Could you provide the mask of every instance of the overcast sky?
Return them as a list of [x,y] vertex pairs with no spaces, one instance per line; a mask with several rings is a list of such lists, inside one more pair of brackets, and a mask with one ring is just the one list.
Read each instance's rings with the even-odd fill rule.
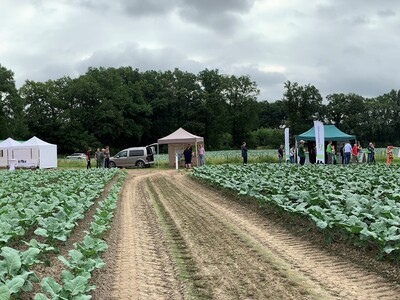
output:
[[400,51],[400,0],[394,0],[284,0],[73,0],[0,0],[0,64],[13,72],[18,88],[27,80],[42,81],[68,76],[74,78],[86,72],[88,67],[110,67],[131,66],[141,71],[152,70],[166,71],[176,68],[196,74],[203,69],[219,69],[221,74],[250,75],[262,91],[258,99],[272,101],[283,98],[284,82],[288,80],[304,85],[311,84],[320,90],[323,97],[331,93],[346,93],[353,92],[366,97],[374,97],[388,92],[392,89],[400,89],[399,59]]

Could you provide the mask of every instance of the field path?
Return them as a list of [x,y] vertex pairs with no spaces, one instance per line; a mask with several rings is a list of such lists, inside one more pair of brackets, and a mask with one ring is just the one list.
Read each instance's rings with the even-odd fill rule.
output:
[[400,299],[400,288],[377,275],[349,262],[320,250],[310,241],[305,241],[273,223],[265,217],[236,202],[230,200],[216,191],[190,179],[184,171],[150,169],[152,170],[130,170],[126,180],[110,238],[112,244],[105,260],[110,262],[110,266],[95,284],[100,288],[94,293],[94,299]]

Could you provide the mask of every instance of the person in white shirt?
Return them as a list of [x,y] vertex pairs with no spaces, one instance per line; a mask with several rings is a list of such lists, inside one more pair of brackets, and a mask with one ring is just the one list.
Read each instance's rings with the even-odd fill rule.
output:
[[345,160],[345,164],[349,164],[350,161],[350,157],[352,149],[350,142],[348,140],[344,146],[343,153],[344,151]]

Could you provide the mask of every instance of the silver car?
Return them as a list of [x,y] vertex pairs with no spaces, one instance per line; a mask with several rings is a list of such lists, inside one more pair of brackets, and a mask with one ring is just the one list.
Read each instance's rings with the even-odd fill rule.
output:
[[87,157],[85,153],[74,153],[68,156],[66,156],[66,159],[78,159],[78,160],[82,159],[86,159]]
[[147,146],[143,147],[133,147],[126,149],[122,150],[112,157],[110,159],[110,167],[119,167],[124,168],[135,167],[142,168],[146,167],[150,167],[150,165],[154,163],[154,153],[156,152],[154,146]]

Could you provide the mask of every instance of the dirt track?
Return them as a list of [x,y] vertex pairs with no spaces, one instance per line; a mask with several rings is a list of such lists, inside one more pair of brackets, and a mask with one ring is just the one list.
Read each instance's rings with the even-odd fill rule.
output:
[[98,287],[93,299],[400,299],[400,287],[356,265],[320,250],[310,241],[305,241],[273,223],[266,218],[188,178],[185,171],[130,170],[126,180],[111,234],[107,241],[111,246],[106,258],[107,269],[99,273],[95,283]]

